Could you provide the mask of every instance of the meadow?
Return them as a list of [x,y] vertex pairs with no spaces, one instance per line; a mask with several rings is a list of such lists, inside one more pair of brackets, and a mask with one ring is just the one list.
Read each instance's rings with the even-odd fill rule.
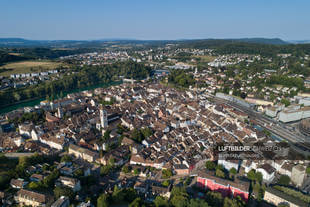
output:
[[58,68],[62,66],[62,67],[66,67],[67,65],[63,63],[46,60],[35,61],[31,60],[32,61],[22,61],[18,62],[8,63],[4,65],[0,66],[0,76],[8,76],[12,74],[28,73],[45,71]]

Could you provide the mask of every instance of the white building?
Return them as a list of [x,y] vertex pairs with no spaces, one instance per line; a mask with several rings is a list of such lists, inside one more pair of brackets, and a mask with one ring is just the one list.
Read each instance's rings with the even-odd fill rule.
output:
[[278,112],[277,108],[272,106],[273,107],[270,107],[266,108],[265,113],[266,115],[272,118],[276,117]]
[[223,165],[225,169],[229,171],[230,169],[235,168],[238,172],[240,165],[240,161],[238,160],[218,160],[218,164],[221,165]]
[[275,177],[275,170],[271,165],[267,164],[262,164],[264,165],[259,166],[256,171],[261,173],[263,178],[263,181],[267,183],[271,183]]
[[292,108],[288,108],[290,107],[287,108],[279,113],[279,121],[286,123],[289,122],[298,121],[302,119],[309,118],[310,118],[310,107],[305,107],[296,109],[296,107]]
[[74,192],[76,192],[80,190],[81,190],[81,188],[80,181],[77,179],[69,177],[61,176],[60,176],[58,180],[58,182],[62,184],[64,186],[66,186],[73,189]]
[[302,105],[303,104],[305,106],[310,106],[310,98],[303,98],[299,100],[298,104]]

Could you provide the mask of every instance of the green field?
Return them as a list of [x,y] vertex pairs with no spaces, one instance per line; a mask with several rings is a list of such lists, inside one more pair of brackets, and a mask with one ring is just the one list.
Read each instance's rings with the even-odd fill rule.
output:
[[12,74],[27,73],[44,71],[57,68],[61,66],[62,66],[66,67],[67,65],[63,63],[59,62],[55,62],[46,60],[47,61],[25,61],[10,63],[3,65],[0,68],[0,76],[8,76]]
[[216,57],[216,56],[202,55],[198,55],[200,56],[195,56],[193,57],[200,58],[201,62],[212,62]]

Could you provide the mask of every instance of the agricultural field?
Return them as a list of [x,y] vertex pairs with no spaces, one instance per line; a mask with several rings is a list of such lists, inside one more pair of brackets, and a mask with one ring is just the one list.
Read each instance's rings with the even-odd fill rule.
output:
[[0,67],[0,76],[8,76],[12,74],[28,73],[35,72],[39,72],[58,68],[62,66],[63,67],[68,67],[68,65],[64,63],[59,62],[47,61],[49,60],[43,61],[35,61],[31,60],[33,61],[25,61],[10,63],[5,64]]

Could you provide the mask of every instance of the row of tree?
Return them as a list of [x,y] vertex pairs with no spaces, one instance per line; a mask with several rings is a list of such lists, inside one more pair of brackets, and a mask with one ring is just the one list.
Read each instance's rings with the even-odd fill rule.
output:
[[126,62],[121,62],[110,65],[98,66],[86,66],[82,68],[76,72],[65,76],[61,79],[53,81],[44,82],[38,85],[30,86],[24,88],[8,90],[0,92],[0,106],[3,106],[16,103],[17,102],[29,99],[37,98],[54,97],[61,92],[66,92],[78,89],[92,86],[100,84],[109,83],[118,79],[121,75],[128,78],[141,79],[146,78],[151,72],[151,68],[145,66],[145,65],[136,63],[132,61]]
[[112,204],[126,203],[130,203],[128,207],[142,207],[146,206],[165,207],[173,206],[176,207],[206,207],[213,206],[236,207],[245,207],[245,202],[239,197],[231,199],[232,198],[223,198],[221,193],[215,192],[210,191],[206,193],[204,198],[200,199],[191,198],[187,192],[185,187],[175,187],[172,189],[170,199],[161,196],[157,196],[153,202],[154,203],[146,203],[144,200],[137,196],[137,194],[134,189],[118,189],[116,186],[112,194],[113,195],[105,194],[105,193],[99,196],[97,200],[97,207],[106,207]]
[[237,53],[242,54],[259,54],[263,56],[269,57],[273,57],[280,53],[290,53],[296,56],[303,56],[306,54],[310,54],[310,44],[281,44],[283,45],[275,44],[261,44],[257,42],[244,42],[236,40],[197,40],[193,41],[189,41],[185,42],[180,46],[201,49],[209,48],[210,49],[214,49],[217,53],[222,54],[233,54]]
[[183,70],[171,70],[169,75],[168,78],[168,82],[174,85],[179,87],[188,88],[190,86],[195,84],[195,80],[193,76],[193,75],[187,73]]
[[29,58],[22,56],[10,54],[8,52],[4,51],[1,51],[0,49],[0,66],[4,64],[9,62],[20,61],[29,59]]
[[[27,168],[30,166],[41,163],[45,163],[52,164],[55,160],[59,161],[57,156],[48,156],[36,154],[32,155],[34,156],[26,157],[28,156],[20,157],[17,161],[13,159],[9,159],[4,156],[5,155],[0,155],[0,190],[3,190],[9,187],[9,183],[12,178],[25,178],[25,179],[29,177],[29,174],[27,172]],[[48,176],[41,182],[37,185],[32,185],[33,188],[42,189],[47,189],[51,187],[53,187],[54,181],[59,175],[58,171],[54,168],[52,167],[48,167],[48,165],[44,165],[43,168],[48,168],[52,173]]]

